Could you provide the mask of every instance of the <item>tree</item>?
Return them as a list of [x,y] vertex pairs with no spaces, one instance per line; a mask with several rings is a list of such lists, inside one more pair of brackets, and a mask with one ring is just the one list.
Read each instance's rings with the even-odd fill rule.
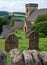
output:
[[36,20],[34,22],[36,23],[34,24],[42,22],[47,21],[47,14],[44,14],[37,16]]
[[6,19],[3,18],[5,17],[0,17],[0,34],[2,31],[2,27],[3,25],[7,25],[8,23]]
[[42,33],[46,35],[47,37],[47,22],[43,21],[45,22],[41,22],[33,25],[31,29],[31,31],[35,30],[36,31],[39,33]]

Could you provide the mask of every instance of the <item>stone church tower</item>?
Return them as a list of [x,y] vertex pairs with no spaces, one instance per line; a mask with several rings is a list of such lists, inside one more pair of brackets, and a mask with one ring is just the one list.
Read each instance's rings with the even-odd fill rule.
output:
[[28,19],[33,12],[38,8],[38,4],[34,4],[30,3],[25,5],[26,9],[26,13],[24,23],[24,28],[23,26],[24,32],[28,32],[29,31],[31,26],[31,22],[28,21]]
[[26,19],[31,15],[33,11],[34,11],[38,8],[38,4],[32,4],[28,3],[30,4],[26,4],[25,8],[26,6]]

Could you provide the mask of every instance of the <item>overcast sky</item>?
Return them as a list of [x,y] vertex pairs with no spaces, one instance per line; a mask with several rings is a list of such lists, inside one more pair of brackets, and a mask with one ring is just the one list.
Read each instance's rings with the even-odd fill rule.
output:
[[30,3],[38,3],[39,5],[38,9],[39,8],[47,8],[47,0],[0,0],[0,11],[5,11],[14,12],[12,11],[19,12],[25,12],[25,4]]

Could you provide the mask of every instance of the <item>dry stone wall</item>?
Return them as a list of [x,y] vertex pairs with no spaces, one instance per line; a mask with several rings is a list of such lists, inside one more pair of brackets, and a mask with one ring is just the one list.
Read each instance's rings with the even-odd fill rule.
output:
[[14,65],[25,65],[23,59],[22,55],[18,49],[14,49],[10,51],[11,57],[11,64]]
[[[16,48],[17,49],[12,49],[10,52],[11,61],[11,65],[47,65],[47,50],[46,52],[44,51],[40,52],[35,50],[26,50],[22,52],[21,52]],[[0,51],[0,65],[7,65],[7,61],[6,52],[4,51]]]
[[13,49],[10,51],[11,57],[11,64],[14,65],[47,65],[47,52],[43,51],[41,52],[34,50],[26,50],[21,53],[20,53],[18,49]]

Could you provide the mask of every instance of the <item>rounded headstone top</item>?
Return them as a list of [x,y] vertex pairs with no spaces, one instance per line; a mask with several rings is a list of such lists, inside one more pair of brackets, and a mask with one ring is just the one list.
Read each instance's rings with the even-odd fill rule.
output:
[[5,51],[9,52],[11,49],[18,48],[18,41],[19,37],[16,35],[12,33],[10,33],[7,37],[5,41]]
[[33,36],[39,36],[38,32],[34,31],[31,31],[28,36],[28,38],[31,38]]
[[6,39],[13,36],[14,37],[19,38],[19,36],[17,34],[11,33],[7,35]]

